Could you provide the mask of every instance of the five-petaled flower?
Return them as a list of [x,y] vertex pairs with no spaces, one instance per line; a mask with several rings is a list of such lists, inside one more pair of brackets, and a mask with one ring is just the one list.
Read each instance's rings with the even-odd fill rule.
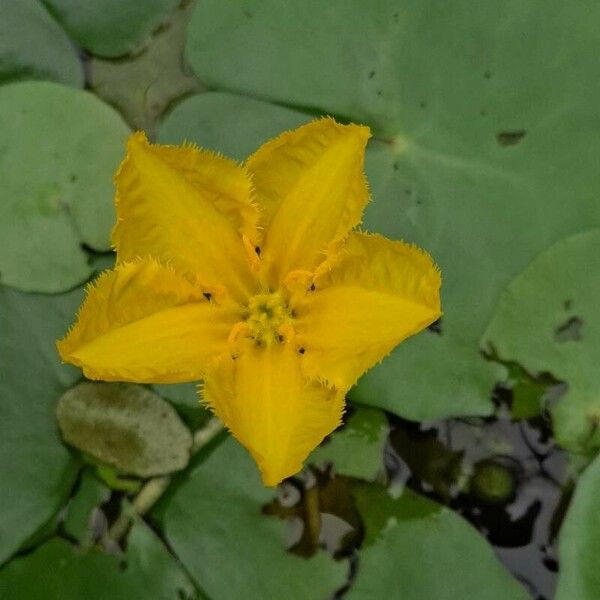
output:
[[180,147],[149,144],[142,132],[130,136],[127,155],[115,177],[118,220],[112,235],[118,263],[90,286],[76,323],[57,347],[64,361],[80,366],[90,379],[172,383],[203,380],[203,399],[256,459],[266,485],[274,485],[300,470],[307,455],[341,423],[345,394],[359,376],[389,353],[400,341],[429,325],[440,316],[440,273],[426,253],[402,242],[356,231],[369,196],[363,169],[365,149],[370,133],[366,126],[342,125],[327,117],[285,133],[263,145],[241,165],[223,157],[188,145]]

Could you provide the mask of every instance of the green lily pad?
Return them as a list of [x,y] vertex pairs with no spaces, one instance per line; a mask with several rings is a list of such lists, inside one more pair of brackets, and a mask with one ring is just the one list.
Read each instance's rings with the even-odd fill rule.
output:
[[208,92],[189,97],[181,102],[168,114],[158,131],[158,139],[160,143],[179,144],[185,141],[191,141],[202,147],[216,151],[238,160],[243,160],[258,148],[262,143],[288,129],[294,128],[309,121],[312,117],[303,113],[256,100],[232,94],[219,92]]
[[83,68],[76,48],[45,8],[39,0],[0,0],[0,78],[0,83],[25,79],[47,79],[77,87],[83,87]]
[[383,452],[389,430],[387,418],[382,411],[370,408],[358,407],[355,413],[351,415],[343,427],[332,434],[331,438],[313,452],[306,461],[321,467],[329,463],[333,464],[336,472],[342,475],[368,480],[375,480],[383,470]]
[[55,339],[64,332],[82,298],[82,290],[76,290],[67,294],[51,297],[25,294],[0,286],[0,413],[0,529],[0,564],[53,516],[72,484],[75,475],[74,462],[60,440],[54,419],[55,403],[66,388],[80,376],[76,369],[61,365],[55,349]]
[[185,32],[192,5],[187,4],[172,13],[162,28],[151,37],[149,44],[139,55],[126,59],[112,60],[92,58],[88,65],[90,89],[108,103],[118,108],[130,125],[135,129],[145,130],[149,135],[153,135],[156,120],[173,101],[182,96],[199,90],[200,85],[195,77],[185,68],[182,60]]
[[95,276],[105,271],[114,268],[116,260],[116,254],[113,252],[106,252],[102,253],[90,253],[88,260],[88,263],[93,270]]
[[162,397],[168,400],[177,407],[185,407],[186,409],[199,408],[205,410],[200,401],[200,397],[198,389],[199,382],[189,382],[191,383],[167,384],[154,384],[150,387]]
[[54,538],[25,557],[15,559],[0,572],[0,589],[4,598],[35,600],[58,599],[63,600],[107,600],[151,598],[158,600],[167,600],[199,598],[192,583],[155,534],[144,523],[138,522],[133,527],[128,539],[125,568],[121,570],[118,558],[93,549],[82,555],[64,539]]
[[101,383],[83,382],[68,391],[60,398],[57,409],[57,417],[61,432],[65,441],[98,460],[115,466],[120,472],[146,478],[184,469],[188,462],[192,443],[192,436],[170,404],[148,389],[139,385],[122,383]]
[[600,456],[588,467],[579,479],[565,520],[560,531],[559,544],[560,566],[556,600],[595,600],[600,597],[600,573],[598,569],[597,558],[600,552],[600,529],[597,525],[600,508]]
[[356,578],[346,597],[350,600],[358,600],[391,597],[412,600],[454,600],[460,598],[476,598],[480,600],[526,600],[528,594],[504,569],[496,559],[490,545],[465,521],[452,511],[405,489],[400,497],[393,497],[386,491],[375,486],[357,485],[354,490],[355,499],[365,524],[366,534],[364,545],[360,552],[360,564]]
[[211,86],[298,107],[307,107],[369,124],[375,133],[366,165],[374,201],[367,208],[364,228],[415,243],[429,251],[442,267],[442,306],[444,313],[438,332],[425,332],[403,343],[394,353],[360,380],[351,397],[416,420],[491,412],[490,392],[495,382],[504,376],[504,368],[482,359],[479,342],[504,286],[542,250],[564,236],[600,224],[600,185],[595,158],[600,152],[597,63],[594,55],[600,18],[600,4],[590,0],[568,5],[558,0],[509,2],[457,0],[447,11],[433,0],[322,3],[315,0],[291,4],[268,0],[203,1],[197,5],[189,27],[187,55],[199,78]]
[[[345,562],[336,563],[322,551],[309,560],[287,553],[284,547],[283,524],[274,518],[261,515],[261,508],[272,498],[273,492],[261,484],[257,470],[246,451],[232,439],[228,437],[206,461],[193,469],[168,501],[163,517],[163,522],[166,539],[197,584],[211,597],[232,600],[255,598],[265,600],[285,598],[289,600],[330,597],[335,590],[343,585],[348,568]],[[215,568],[215,565],[235,565],[230,569]]]
[[173,405],[188,427],[193,431],[197,430],[205,424],[214,414],[200,402],[200,398],[198,390],[199,382],[192,382],[190,383],[168,384],[153,384],[151,387],[154,391]]
[[129,131],[117,113],[88,93],[49,82],[25,82],[0,87],[0,129],[4,141],[0,148],[0,236],[2,240],[0,255],[0,276],[3,283],[28,291],[57,292],[71,288],[86,279],[93,272],[80,245],[84,243],[96,250],[110,249],[109,234],[115,219],[112,176],[124,154],[124,141]]
[[484,336],[486,343],[492,344],[501,358],[516,361],[531,373],[550,372],[554,377],[567,383],[568,389],[552,409],[555,437],[560,444],[573,451],[583,453],[597,450],[600,446],[600,377],[597,372],[600,361],[600,318],[597,308],[600,286],[597,264],[600,253],[600,230],[596,229],[563,239],[541,254],[509,284],[501,299],[496,312]]
[[172,10],[179,4],[179,0],[109,0],[84,1],[76,0],[44,0],[44,2],[74,40],[93,54],[106,57],[117,57],[141,50],[149,40],[150,34],[163,24]]

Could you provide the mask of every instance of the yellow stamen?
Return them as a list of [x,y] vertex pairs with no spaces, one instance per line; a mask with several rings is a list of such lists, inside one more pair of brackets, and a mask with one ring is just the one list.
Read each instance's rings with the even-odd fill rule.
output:
[[258,343],[270,345],[276,342],[281,342],[284,336],[282,331],[287,332],[290,337],[293,330],[291,311],[281,293],[268,293],[266,294],[258,294],[251,298],[248,307],[248,316],[245,322],[248,328],[249,335]]
[[227,341],[230,346],[234,344],[241,336],[250,333],[250,329],[247,323],[243,321],[240,321],[235,324],[231,330],[228,337]]
[[307,288],[309,287],[314,275],[313,272],[306,270],[298,269],[290,272],[285,278],[283,284],[286,289],[291,292],[293,291],[297,291],[299,287]]
[[242,235],[242,239],[245,251],[252,271],[257,272],[260,270],[261,262],[259,254],[256,247],[252,243],[250,239],[246,235]]

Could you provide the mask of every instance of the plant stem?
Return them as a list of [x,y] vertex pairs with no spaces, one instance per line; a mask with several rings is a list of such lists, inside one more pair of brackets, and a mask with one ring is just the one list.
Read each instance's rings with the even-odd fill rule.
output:
[[209,443],[212,440],[225,428],[223,424],[217,417],[212,417],[205,425],[197,430],[196,431],[193,436],[193,443],[191,453],[194,454]]
[[315,547],[319,547],[319,542],[321,530],[321,518],[319,496],[319,489],[315,481],[313,486],[306,489],[305,494],[305,500],[306,522],[311,543]]
[[[155,477],[147,481],[132,501],[132,511],[123,512],[109,529],[108,538],[115,542],[119,542],[126,534],[130,526],[134,516],[142,516],[150,510],[166,490],[171,482],[172,475],[164,475]],[[223,429],[223,425],[219,419],[213,417],[207,422],[205,426],[199,429],[194,433],[191,454],[192,456],[205,446],[219,434]]]

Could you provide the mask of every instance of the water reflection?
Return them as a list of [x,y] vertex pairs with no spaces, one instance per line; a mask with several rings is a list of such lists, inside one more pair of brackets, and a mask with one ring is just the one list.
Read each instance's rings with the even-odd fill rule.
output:
[[563,490],[568,487],[567,456],[553,444],[548,423],[542,414],[528,420],[512,421],[502,389],[495,397],[499,409],[497,417],[486,419],[461,419],[417,424],[393,418],[389,443],[386,449],[386,466],[392,482],[403,483],[425,495],[447,504],[471,522],[493,546],[500,560],[530,591],[536,600],[550,600],[554,594],[558,566],[555,535],[564,511]]
[[[543,413],[531,411],[530,419],[514,419],[512,391],[499,387],[495,392],[496,416],[489,418],[474,418],[415,423],[390,415],[390,433],[384,452],[384,484],[406,486],[457,511],[487,538],[500,560],[529,591],[535,600],[550,600],[554,595],[558,566],[556,536],[569,501],[571,488],[566,454],[553,444],[549,420]],[[303,556],[311,556],[320,548],[325,548],[335,557],[349,557],[353,573],[360,568],[358,550],[364,542],[365,531],[352,497],[353,480],[336,475],[334,464],[322,470],[311,468],[281,486],[278,498],[264,508],[264,513],[288,520],[288,550]]]

